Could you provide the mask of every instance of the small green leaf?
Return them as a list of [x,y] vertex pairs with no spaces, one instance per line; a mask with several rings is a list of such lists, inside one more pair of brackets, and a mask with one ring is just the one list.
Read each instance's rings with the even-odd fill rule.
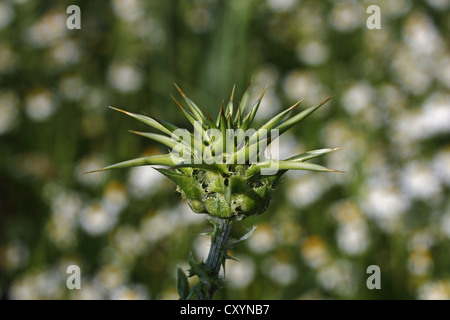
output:
[[227,243],[226,246],[227,250],[230,249],[231,249],[244,241],[250,237],[254,232],[256,228],[256,226],[253,226],[251,230],[250,230],[241,237],[238,239],[230,238]]
[[185,174],[174,172],[176,171],[165,169],[155,169],[164,175],[177,184],[184,193],[184,196],[188,199],[197,200],[201,200],[203,194],[202,190],[198,184],[198,182],[192,177]]
[[190,290],[189,282],[185,273],[181,268],[178,268],[177,277],[177,288],[180,298],[180,300],[186,300],[189,294]]

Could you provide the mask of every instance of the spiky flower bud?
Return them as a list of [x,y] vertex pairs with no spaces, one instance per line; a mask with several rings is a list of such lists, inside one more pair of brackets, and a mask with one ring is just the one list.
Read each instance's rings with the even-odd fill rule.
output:
[[193,126],[193,132],[179,128],[169,123],[154,118],[136,114],[113,108],[141,121],[158,130],[163,134],[132,132],[162,143],[172,149],[168,154],[151,156],[127,161],[109,166],[100,170],[146,165],[162,165],[169,168],[158,168],[157,170],[176,183],[178,192],[185,198],[194,212],[210,215],[217,218],[238,220],[249,216],[263,213],[269,205],[280,177],[288,170],[306,170],[331,172],[335,171],[316,164],[312,164],[305,161],[338,149],[321,149],[308,152],[283,160],[269,159],[265,154],[266,148],[277,141],[278,136],[282,134],[326,103],[330,98],[293,116],[289,116],[301,101],[277,115],[258,128],[251,127],[265,91],[247,113],[250,84],[236,110],[233,102],[234,88],[226,108],[222,105],[217,120],[213,121],[208,113],[204,114],[197,105],[193,102],[177,87],[188,107],[184,107],[173,98]]

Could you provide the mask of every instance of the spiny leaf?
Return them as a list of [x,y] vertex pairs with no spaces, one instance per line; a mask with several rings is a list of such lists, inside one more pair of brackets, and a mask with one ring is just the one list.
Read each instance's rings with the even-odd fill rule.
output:
[[148,138],[164,144],[170,148],[174,148],[179,142],[176,141],[171,138],[168,137],[163,135],[145,132],[141,132],[130,130],[129,131],[129,132]]
[[301,103],[303,99],[293,105],[289,108],[281,112],[277,115],[272,118],[263,125],[259,128],[269,130],[271,129],[279,123],[289,112],[293,110]]
[[245,111],[247,107],[249,99],[251,83],[252,81],[251,79],[246,90],[241,99],[239,106],[239,110],[236,114],[236,116],[234,120],[235,124],[236,124],[235,127],[240,127],[242,122],[242,117],[245,113]]
[[195,119],[194,115],[188,110],[187,110],[177,101],[175,97],[171,95],[172,98],[178,106],[182,111],[183,113],[192,125],[196,124],[194,123],[200,121],[196,119]]
[[[118,111],[134,118],[160,131],[165,133],[170,136],[172,135],[173,130],[171,130],[167,127],[162,125],[161,123],[154,119],[153,118],[129,112],[110,106],[108,107],[112,109]],[[173,127],[176,129],[175,125]]]
[[329,98],[320,103],[319,105],[311,107],[298,114],[287,120],[276,126],[275,128],[279,130],[280,135],[293,126],[311,114],[327,102],[333,98],[334,97],[329,97]]
[[262,93],[260,97],[253,106],[248,113],[244,119],[243,123],[242,123],[241,127],[244,131],[251,126],[257,111],[264,96],[267,89],[267,86]]
[[294,161],[305,161],[322,155],[325,154],[336,151],[342,149],[340,148],[327,148],[323,149],[319,149],[306,152],[299,155],[294,156],[287,159],[285,160]]
[[258,143],[263,140],[259,139],[261,134],[263,133],[267,134],[261,139],[266,140],[268,140],[272,134],[268,131],[270,130],[280,122],[288,113],[294,109],[300,104],[302,100],[301,100],[289,108],[281,112],[268,121],[255,132],[249,139],[249,141],[248,145],[251,146],[258,142]]
[[304,170],[324,172],[342,172],[337,170],[327,168],[320,165],[309,163],[287,160],[266,160],[266,161],[251,165],[247,172],[246,171],[246,176],[249,177],[253,176],[253,175],[261,173],[261,169],[270,167],[279,170]]
[[175,166],[176,164],[169,153],[162,155],[156,155],[145,157],[124,161],[119,163],[108,166],[101,169],[88,172],[89,173],[98,172],[113,169],[133,167],[139,166],[150,165],[154,165]]
[[206,171],[218,172],[222,174],[229,174],[229,170],[225,164],[214,163],[210,164],[204,163],[197,164],[192,161],[189,163],[184,163],[182,162],[175,165],[170,169],[187,168],[185,167],[191,168],[195,168],[202,169]]
[[235,86],[234,84],[232,91],[229,102],[226,109],[226,113],[227,117],[231,118],[233,115],[233,99],[235,90]]
[[175,86],[186,102],[190,109],[193,114],[197,120],[202,122],[203,123],[206,119],[204,115],[198,106],[189,98],[185,95],[183,91],[179,88],[177,84],[174,83]]
[[205,139],[198,139],[201,141],[202,149],[203,150],[206,146],[204,142],[206,141],[206,142],[210,143],[209,138],[205,131],[203,127],[203,120],[196,120],[190,111],[186,110],[172,95],[172,97],[175,102],[179,107],[187,118],[190,121],[194,128],[194,131],[201,133],[199,134]]

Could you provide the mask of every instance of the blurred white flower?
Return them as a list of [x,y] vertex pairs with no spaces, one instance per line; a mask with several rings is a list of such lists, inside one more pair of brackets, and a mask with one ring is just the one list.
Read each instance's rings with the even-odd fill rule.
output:
[[444,42],[432,20],[428,16],[423,13],[414,13],[408,17],[404,25],[403,32],[404,41],[413,52],[415,54],[419,57],[427,59],[434,59],[431,57],[444,49]]
[[86,173],[88,172],[100,169],[104,167],[105,163],[103,159],[99,156],[95,155],[88,155],[81,159],[75,168],[75,175],[78,181],[87,186],[96,186],[100,184],[105,180],[108,175],[108,172],[104,172],[98,173],[99,172],[91,173]]
[[434,75],[439,79],[439,81],[448,88],[450,88],[450,55],[448,54],[443,54],[434,59],[433,70]]
[[350,255],[355,255],[363,253],[367,249],[369,242],[369,236],[367,233],[367,224],[361,221],[360,222],[354,223],[343,224],[338,228],[337,233],[337,240],[339,248],[345,252]]
[[297,271],[294,265],[290,263],[284,262],[274,259],[269,259],[265,264],[268,270],[269,275],[271,279],[275,282],[280,285],[287,285],[292,284],[296,280],[297,276]]
[[227,285],[233,288],[241,289],[246,287],[253,281],[255,274],[255,265],[253,261],[250,257],[244,256],[232,256],[238,261],[231,260],[227,260],[226,265],[226,273]]
[[254,252],[259,253],[263,253],[267,252],[271,250],[275,247],[276,243],[275,231],[271,225],[267,223],[259,223],[253,234],[246,242],[249,248]]
[[411,204],[406,196],[399,192],[398,188],[389,184],[390,183],[377,182],[366,187],[362,194],[361,205],[363,211],[368,217],[373,219],[384,231],[391,232],[397,230],[402,217]]
[[326,265],[330,261],[330,257],[325,243],[321,237],[317,236],[310,236],[303,241],[301,248],[301,252],[303,257],[308,265],[312,268],[317,269],[322,267]]
[[103,234],[110,230],[116,223],[118,219],[118,212],[115,210],[111,211],[106,209],[102,204],[98,202],[93,203],[88,205],[81,210],[79,214],[79,221],[81,228],[89,234],[94,236]]
[[317,274],[317,280],[321,286],[325,289],[329,291],[333,291],[339,294],[346,295],[352,294],[355,291],[357,283],[356,282],[355,272],[353,267],[349,261],[343,260],[338,260],[320,269]]
[[450,8],[450,2],[447,0],[426,0],[428,4],[435,8],[436,9],[441,9],[443,10],[448,8],[449,6]]
[[47,222],[45,231],[54,244],[58,249],[63,250],[67,249],[76,245],[77,241],[75,233],[75,228],[71,224],[71,223],[66,217],[59,215],[52,214],[52,215]]
[[41,19],[34,24],[27,30],[26,37],[29,43],[33,46],[37,48],[43,48],[51,45],[55,43],[62,38],[67,32],[67,28],[66,23],[67,15],[65,12],[58,10],[51,10],[44,15]]
[[0,2],[0,30],[7,26],[13,20],[15,15],[14,12],[14,8],[10,5],[8,1],[3,1],[5,2]]
[[113,63],[110,67],[108,71],[108,79],[111,86],[121,92],[127,93],[128,92],[133,92],[139,89],[142,83],[142,76],[140,72],[134,65],[127,63]]
[[416,250],[419,251],[426,251],[432,247],[434,245],[435,241],[431,233],[426,230],[419,230],[412,233],[408,240],[408,249],[412,251]]
[[313,203],[321,197],[328,188],[327,178],[323,175],[319,175],[312,173],[303,173],[303,175],[301,178],[293,179],[287,191],[287,196],[289,200],[295,207],[300,208],[304,207]]
[[39,89],[33,91],[27,95],[26,100],[26,111],[29,117],[33,120],[40,122],[45,120],[55,112],[56,106],[55,99],[52,93],[45,89]]
[[430,68],[425,66],[418,57],[415,57],[411,49],[404,45],[395,45],[392,49],[393,54],[391,59],[390,66],[394,74],[394,76],[402,87],[407,90],[412,94],[417,95],[423,95],[432,83],[432,78],[429,73]]
[[295,70],[288,73],[283,80],[283,89],[287,96],[291,101],[297,101],[304,98],[302,105],[310,106],[315,105],[326,99],[328,96],[318,79],[311,73]]
[[79,46],[77,42],[73,40],[68,40],[64,39],[64,40],[56,42],[51,48],[50,55],[53,61],[60,65],[70,65],[78,62],[81,56],[81,51]]
[[136,256],[143,252],[145,248],[145,243],[141,237],[141,235],[138,230],[130,226],[122,226],[117,229],[114,235],[115,246],[120,250],[123,255],[130,256]]
[[127,181],[127,187],[129,190],[131,195],[137,198],[147,197],[152,195],[156,193],[160,184],[165,178],[164,176],[152,167],[148,166],[131,167]]
[[363,252],[367,249],[369,242],[369,237],[367,223],[358,205],[354,202],[345,200],[337,203],[332,208],[332,213],[339,225],[338,226],[336,237],[339,248],[348,254],[351,255],[359,254]]
[[28,258],[29,253],[28,249],[22,242],[18,241],[12,241],[0,247],[0,268],[8,272],[13,271],[18,268],[24,265]]
[[113,290],[111,294],[111,299],[114,300],[146,300],[148,299],[148,295],[147,291],[144,286],[140,285],[136,285],[132,284],[133,285],[125,285]]
[[50,198],[52,211],[52,215],[60,217],[68,221],[71,226],[74,226],[75,221],[78,213],[81,208],[82,204],[82,200],[80,195],[76,192],[63,190],[54,195]]
[[267,4],[270,9],[276,12],[286,12],[292,10],[295,5],[296,5],[298,0],[267,0]]
[[102,200],[102,203],[104,207],[111,211],[115,211],[119,212],[125,208],[128,202],[126,191],[124,186],[122,183],[115,181],[110,181],[105,188]]
[[412,5],[411,0],[397,0],[395,1],[389,1],[383,2],[383,5],[379,8],[383,8],[380,10],[384,10],[382,12],[394,17],[397,17],[402,15],[408,12]]
[[70,75],[72,76],[67,76],[63,77],[59,84],[59,90],[60,92],[63,96],[64,97],[69,100],[79,100],[83,97],[85,90],[86,92],[86,87],[81,77],[77,75]]
[[427,250],[413,250],[410,254],[408,258],[407,265],[409,271],[412,275],[419,276],[423,276],[427,274],[431,271],[432,263],[432,258],[431,253]]
[[423,200],[428,200],[439,195],[441,191],[440,181],[435,177],[430,169],[426,164],[418,162],[413,162],[407,164],[400,174],[400,178],[402,190],[404,194],[410,198],[422,199]]
[[159,210],[155,214],[150,214],[143,219],[140,224],[140,231],[142,238],[146,240],[150,243],[154,243],[173,233],[177,228],[185,226],[185,221],[182,217],[182,211],[176,208],[170,208]]
[[134,22],[138,19],[143,16],[145,12],[143,6],[143,2],[140,0],[113,0],[112,3],[113,10],[116,16],[125,21],[130,22]]
[[350,0],[342,0],[340,1],[336,1],[329,17],[331,24],[336,30],[344,32],[348,32],[353,30],[361,25],[362,21],[363,13],[363,9],[360,3],[356,1]]
[[424,131],[422,134],[424,139],[432,136],[440,134],[445,134],[450,132],[450,94],[441,92],[436,92],[427,98],[422,106],[422,113],[420,116],[423,122],[423,127]]
[[63,295],[67,291],[65,280],[65,276],[50,266],[46,271],[39,271],[31,273],[27,273],[20,277],[18,277],[13,281],[8,293],[9,298],[13,300],[37,300],[62,299]]
[[329,54],[327,46],[323,42],[316,40],[312,40],[307,42],[298,44],[296,49],[299,59],[309,65],[315,66],[319,65],[323,63],[327,60]]
[[364,81],[360,81],[353,84],[346,88],[343,94],[342,103],[345,109],[352,115],[356,115],[361,113],[365,109],[370,107],[374,98],[375,93],[373,87],[368,83]]
[[126,276],[124,270],[120,266],[112,264],[109,264],[102,266],[93,279],[93,283],[94,283],[107,291],[112,290],[118,288],[124,284],[126,280]]
[[449,283],[441,280],[441,281],[428,282],[421,287],[420,287],[418,295],[420,300],[449,300],[450,298],[450,287]]
[[72,300],[100,300],[104,299],[104,295],[103,291],[105,291],[98,285],[94,284],[83,281],[82,288],[82,290],[70,290]]
[[208,235],[199,235],[201,236],[197,236],[193,243],[193,248],[195,256],[200,260],[206,261],[211,245],[211,237]]

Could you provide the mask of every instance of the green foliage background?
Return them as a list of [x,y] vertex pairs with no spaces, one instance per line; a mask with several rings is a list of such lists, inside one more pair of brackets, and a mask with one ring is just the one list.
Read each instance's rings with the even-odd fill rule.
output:
[[[450,261],[449,257],[450,219],[449,187],[450,183],[450,96],[449,3],[441,0],[413,1],[212,0],[166,1],[47,1],[8,0],[0,2],[0,296],[7,299],[176,299],[176,266],[187,268],[187,257],[191,248],[198,259],[205,258],[208,238],[198,234],[211,230],[205,218],[190,212],[174,191],[174,185],[150,168],[90,174],[83,173],[115,162],[164,151],[160,145],[127,133],[128,129],[142,130],[144,126],[106,107],[110,105],[133,112],[149,114],[181,126],[189,126],[171,99],[175,81],[194,101],[215,116],[222,101],[228,99],[234,84],[239,98],[253,77],[252,101],[268,86],[261,113],[267,117],[305,97],[302,106],[309,107],[332,95],[337,96],[280,142],[286,156],[308,148],[343,147],[339,152],[323,157],[323,165],[347,172],[343,174],[301,173],[287,176],[270,209],[261,216],[244,221],[247,227],[257,224],[255,235],[230,253],[241,262],[230,262],[226,270],[227,287],[217,293],[217,299],[450,299]],[[66,269],[69,264],[78,264],[82,271],[82,290],[68,290]],[[81,8],[81,30],[66,29],[66,8],[74,3]],[[368,290],[366,269],[370,264],[381,267],[381,290]],[[367,7],[374,4],[381,8],[381,30],[367,29]]]

